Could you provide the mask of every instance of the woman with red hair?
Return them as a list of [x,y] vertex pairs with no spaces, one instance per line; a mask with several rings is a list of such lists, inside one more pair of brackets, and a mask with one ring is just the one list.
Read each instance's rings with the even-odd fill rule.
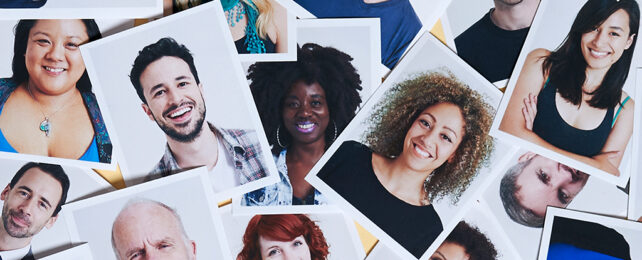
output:
[[289,214],[285,215],[256,215],[249,222],[243,237],[244,247],[238,255],[236,260],[290,259],[321,260],[326,260],[329,253],[329,247],[321,230],[312,220],[305,215],[299,214]]

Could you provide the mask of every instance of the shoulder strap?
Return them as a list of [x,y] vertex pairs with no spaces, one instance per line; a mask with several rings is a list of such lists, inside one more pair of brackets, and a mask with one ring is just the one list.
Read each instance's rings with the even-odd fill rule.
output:
[[630,96],[627,96],[623,102],[622,102],[617,111],[613,119],[611,127],[613,127],[623,107],[628,101],[630,98]]

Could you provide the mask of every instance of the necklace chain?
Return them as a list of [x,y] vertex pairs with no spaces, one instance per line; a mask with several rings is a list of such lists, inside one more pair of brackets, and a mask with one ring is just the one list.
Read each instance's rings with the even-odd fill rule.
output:
[[51,117],[61,110],[71,103],[66,101],[63,105],[48,116],[45,113],[40,103],[35,97],[32,93],[31,88],[31,84],[27,82],[27,89],[31,97],[37,104],[40,111],[44,118],[45,119],[41,121],[39,125],[39,130],[43,132],[44,132],[46,137],[49,137],[52,127],[49,116],[50,117]]

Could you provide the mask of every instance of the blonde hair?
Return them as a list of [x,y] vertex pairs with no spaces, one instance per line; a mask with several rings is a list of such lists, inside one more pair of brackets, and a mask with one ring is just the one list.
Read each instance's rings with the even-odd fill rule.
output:
[[257,28],[257,32],[260,38],[267,39],[267,28],[272,20],[273,16],[273,10],[271,5],[268,0],[242,0],[248,7],[255,9],[259,14],[255,26]]

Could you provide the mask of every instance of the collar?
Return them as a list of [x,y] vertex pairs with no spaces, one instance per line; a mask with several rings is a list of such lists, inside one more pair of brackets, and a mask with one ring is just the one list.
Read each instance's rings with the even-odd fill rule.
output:
[[[244,160],[246,151],[237,138],[224,129],[220,129],[216,127],[211,123],[207,122],[210,130],[215,133],[215,134],[223,144],[227,153],[232,157],[237,167],[237,168],[242,167],[239,160]],[[166,147],[165,152],[161,160],[171,169],[180,169],[180,168],[171,150],[170,146],[166,142]]]
[[18,249],[5,251],[0,251],[0,256],[2,260],[20,260],[24,258],[31,250],[31,243],[26,246]]

